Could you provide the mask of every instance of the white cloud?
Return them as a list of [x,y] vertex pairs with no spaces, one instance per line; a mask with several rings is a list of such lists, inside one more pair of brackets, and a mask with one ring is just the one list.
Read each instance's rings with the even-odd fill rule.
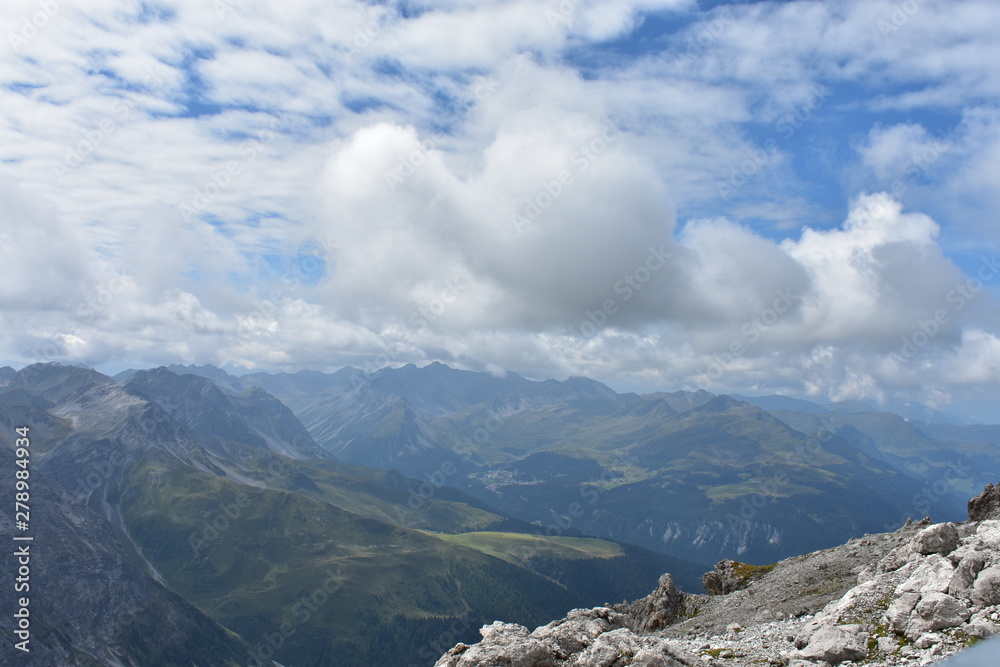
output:
[[[311,0],[248,0],[230,5],[171,0],[161,18],[142,16],[141,2],[102,0],[67,4],[0,61],[0,175],[3,179],[0,256],[16,270],[0,287],[0,357],[127,364],[176,360],[282,367],[364,365],[435,359],[536,375],[591,374],[635,389],[693,384],[720,363],[713,389],[759,387],[839,398],[958,400],[964,393],[995,388],[996,309],[989,284],[959,309],[949,296],[965,281],[965,254],[988,254],[996,244],[999,81],[994,63],[1000,11],[992,2],[920,3],[918,10],[894,17],[898,3],[887,1],[750,3],[720,6],[702,13],[688,0],[423,2],[406,18],[389,5]],[[18,34],[39,9],[34,0],[12,0],[0,18],[0,35]],[[657,12],[688,25],[676,32],[618,44]],[[891,360],[940,309],[949,320],[902,365]],[[300,253],[316,252],[325,264],[305,281],[291,267]],[[718,189],[751,160],[755,165],[728,199]],[[798,113],[792,133],[780,123]]]

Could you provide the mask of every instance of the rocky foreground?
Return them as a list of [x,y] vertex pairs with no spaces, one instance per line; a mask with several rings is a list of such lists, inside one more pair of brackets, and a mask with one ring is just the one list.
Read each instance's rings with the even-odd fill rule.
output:
[[831,665],[913,666],[931,664],[1000,632],[1000,487],[989,486],[969,503],[969,520],[959,524],[931,524],[928,519],[907,525],[893,533],[866,536],[836,548],[815,552],[762,567],[724,560],[703,578],[707,596],[678,592],[669,574],[662,575],[657,590],[635,602],[571,611],[565,618],[530,631],[519,625],[496,622],[481,629],[482,641],[474,645],[458,644],[439,659],[434,667],[651,667],[773,665],[796,667],[825,667]]

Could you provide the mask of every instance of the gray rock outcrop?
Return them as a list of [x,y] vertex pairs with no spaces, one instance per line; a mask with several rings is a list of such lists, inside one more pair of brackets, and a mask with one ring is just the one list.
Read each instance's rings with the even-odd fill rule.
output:
[[603,607],[587,610],[574,610],[564,619],[539,627],[533,632],[520,625],[496,622],[479,630],[484,640],[474,646],[458,644],[438,660],[435,667],[553,667],[567,665],[586,667],[692,667],[703,664],[677,642],[660,639],[648,634],[639,634],[625,627],[625,615]]
[[666,573],[660,577],[657,588],[649,596],[635,601],[622,610],[629,620],[629,627],[637,630],[650,632],[658,630],[673,624],[685,613],[685,595],[676,588],[672,576]]
[[743,564],[728,559],[724,559],[715,565],[714,570],[703,575],[703,586],[708,595],[725,595],[744,587],[747,583],[746,578],[738,576],[736,569]]
[[[532,630],[499,622],[482,629],[483,641],[473,646],[458,645],[439,660],[435,667],[511,666],[526,667],[656,667],[772,665],[791,667],[822,667],[861,663],[874,667],[927,665],[964,649],[970,642],[1000,635],[1000,518],[972,519],[961,524],[910,522],[896,532],[853,539],[843,546],[791,558],[771,566],[755,567],[725,559],[703,578],[707,596],[678,592],[670,575],[661,576],[657,589],[645,598],[615,606],[573,611],[565,618]],[[989,516],[998,487],[987,487],[970,516]]]
[[985,488],[983,492],[970,500],[968,505],[969,521],[1000,520],[1000,485],[989,484]]
[[913,546],[915,551],[923,555],[936,554],[947,555],[957,548],[959,541],[959,535],[954,526],[948,523],[943,523],[930,526],[921,531],[914,539]]

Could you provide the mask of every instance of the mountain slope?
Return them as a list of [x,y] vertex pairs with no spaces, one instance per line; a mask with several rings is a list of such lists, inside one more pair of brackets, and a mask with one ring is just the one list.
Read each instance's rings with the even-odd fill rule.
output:
[[[218,665],[241,665],[250,647],[182,598],[153,579],[130,558],[109,522],[86,507],[75,503],[72,496],[37,469],[29,468],[31,521],[29,534],[35,540],[14,545],[28,545],[31,553],[29,591],[31,622],[30,655],[15,648],[13,609],[0,619],[0,663],[14,665],[85,665],[114,664],[136,666],[152,664],[186,666],[196,663]],[[10,456],[14,439],[13,428],[24,424],[20,415],[0,406],[0,449]],[[9,548],[5,567],[0,572],[0,583],[6,591],[13,591],[17,560],[11,555],[15,549]],[[0,513],[0,535],[14,535],[13,515],[8,512]],[[5,497],[14,498],[14,474],[5,474],[0,486]]]
[[[566,605],[597,604],[608,590],[600,580],[628,581],[625,591],[646,585],[663,569],[679,565],[694,586],[693,567],[659,555],[609,545],[589,558],[545,549],[513,561],[453,542],[445,532],[534,530],[531,526],[496,513],[480,501],[446,486],[451,470],[430,470],[421,480],[324,459],[291,458],[280,453],[261,433],[279,434],[287,443],[301,427],[286,421],[287,410],[257,388],[234,397],[192,375],[179,376],[166,369],[130,374],[125,386],[88,370],[37,365],[14,377],[0,398],[12,421],[28,416],[42,425],[36,469],[70,491],[52,504],[101,517],[110,539],[141,576],[160,582],[246,642],[236,644],[253,665],[272,657],[287,664],[376,667],[432,659],[430,644],[437,637],[468,638],[479,623],[499,617],[533,624]],[[64,644],[77,651],[90,650],[71,638]],[[96,656],[97,664],[112,664],[110,657]],[[205,650],[226,648],[205,640]],[[114,582],[94,583],[111,591]],[[513,545],[522,538],[498,538]],[[112,597],[109,610],[123,604]],[[203,664],[226,664],[214,657]]]
[[[712,563],[732,548],[748,557],[769,561],[803,550],[831,545],[855,535],[899,525],[906,517],[930,514],[943,520],[960,515],[963,497],[1000,467],[1000,448],[930,438],[890,413],[873,413],[868,405],[844,403],[826,407],[783,399],[750,399],[766,408],[702,391],[639,395],[615,393],[602,384],[581,378],[535,382],[516,376],[501,378],[434,365],[387,368],[369,375],[348,367],[324,378],[310,374],[307,385],[323,390],[312,394],[297,376],[256,374],[240,380],[244,385],[268,386],[290,405],[320,445],[345,461],[395,469],[416,477],[448,466],[451,483],[511,516],[569,535],[592,535],[634,543],[691,560]],[[939,481],[956,461],[961,465],[946,483]]]

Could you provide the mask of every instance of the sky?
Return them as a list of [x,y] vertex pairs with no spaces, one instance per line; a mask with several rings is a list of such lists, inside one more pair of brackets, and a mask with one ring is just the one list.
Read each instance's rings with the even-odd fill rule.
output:
[[687,389],[805,397],[820,402],[860,400],[889,409],[912,403],[975,420],[1000,423],[1000,224],[1000,4],[990,0],[699,2],[691,0],[439,0],[386,2],[342,0],[4,0],[0,19],[0,361],[15,367],[50,361],[85,364],[106,372],[174,363],[279,371],[431,363],[539,378],[593,377],[619,390],[647,392]]

